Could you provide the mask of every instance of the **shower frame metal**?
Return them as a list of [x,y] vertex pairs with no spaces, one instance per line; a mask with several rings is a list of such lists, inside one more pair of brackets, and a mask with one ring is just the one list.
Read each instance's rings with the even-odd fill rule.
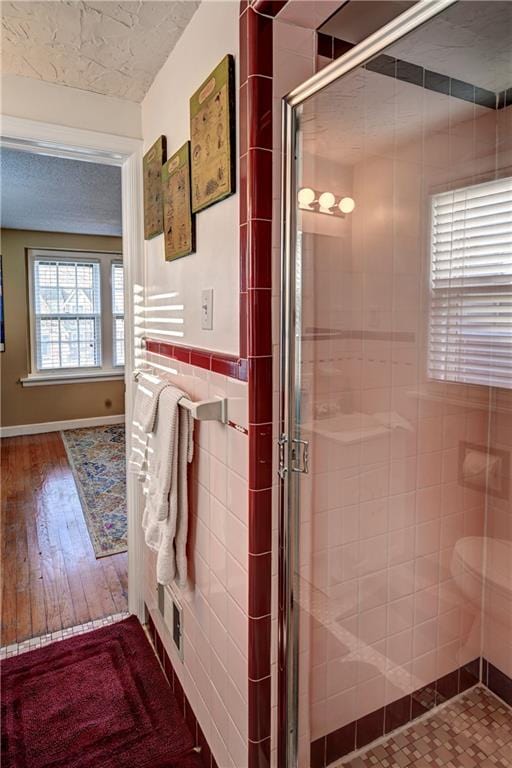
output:
[[421,0],[293,90],[282,101],[282,152],[281,264],[279,456],[279,566],[278,617],[278,768],[298,768],[298,743],[299,687],[298,664],[299,639],[298,634],[298,606],[295,579],[299,548],[300,496],[300,477],[307,469],[303,462],[297,467],[297,446],[304,448],[300,430],[301,386],[301,294],[298,279],[296,245],[296,215],[297,110],[305,101],[457,2],[459,0]]

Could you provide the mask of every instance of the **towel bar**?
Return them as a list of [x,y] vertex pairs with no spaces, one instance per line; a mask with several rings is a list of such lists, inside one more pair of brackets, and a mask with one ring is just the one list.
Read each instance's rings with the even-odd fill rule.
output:
[[[180,406],[191,412],[194,419],[201,421],[219,421],[225,424],[227,423],[227,398],[219,398],[211,400],[204,400],[195,402],[183,396],[179,401]],[[133,374],[134,379],[136,382],[145,371],[139,370],[135,370]]]

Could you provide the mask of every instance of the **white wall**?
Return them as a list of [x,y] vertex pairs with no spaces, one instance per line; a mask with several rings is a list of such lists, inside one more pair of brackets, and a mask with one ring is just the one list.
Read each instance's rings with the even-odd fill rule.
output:
[[[169,341],[234,354],[239,352],[239,272],[238,193],[199,213],[196,217],[196,253],[170,263],[165,263],[163,234],[146,243],[146,296],[150,301],[152,295],[172,291],[179,293],[174,302],[184,305],[183,316],[183,338],[160,337]],[[239,0],[204,0],[177,45],[160,71],[142,103],[142,134],[146,151],[160,134],[166,135],[169,157],[190,138],[189,119],[189,100],[191,95],[227,53],[235,55],[236,71],[236,87],[238,93],[238,30]],[[213,331],[203,331],[200,327],[200,302],[202,288],[213,288]],[[151,321],[150,327],[154,329],[158,324]],[[168,330],[169,325],[159,324],[162,328]],[[150,336],[159,337],[153,330]]]
[[74,88],[46,82],[35,79],[6,74],[1,76],[1,110],[4,115],[76,128],[141,139],[141,108],[139,104]]

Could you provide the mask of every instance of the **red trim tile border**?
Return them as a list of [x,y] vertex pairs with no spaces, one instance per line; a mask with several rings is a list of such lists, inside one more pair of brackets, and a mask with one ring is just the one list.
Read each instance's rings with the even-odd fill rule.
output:
[[356,750],[366,747],[374,741],[403,726],[480,682],[480,673],[481,659],[477,658],[471,662],[442,677],[407,696],[393,702],[312,742],[310,746],[310,768],[325,768],[334,762]]
[[240,4],[240,250],[240,320],[241,354],[247,355],[249,394],[249,561],[248,575],[249,607],[248,653],[249,665],[248,760],[249,768],[269,768],[271,747],[271,687],[270,683],[271,625],[270,612],[272,505],[272,254],[273,69],[273,19],[286,5],[287,0],[243,0]]
[[148,617],[147,624],[147,629],[156,654],[159,660],[165,675],[180,709],[195,740],[195,746],[200,748],[199,755],[204,768],[217,768],[217,764],[212,754],[210,747],[198,722],[189,701],[175,672],[171,661],[164,647],[154,623],[146,606],[146,612]]
[[248,364],[246,359],[225,354],[182,345],[175,345],[153,339],[146,339],[146,351],[184,362],[194,366],[209,370],[243,381],[248,381]]

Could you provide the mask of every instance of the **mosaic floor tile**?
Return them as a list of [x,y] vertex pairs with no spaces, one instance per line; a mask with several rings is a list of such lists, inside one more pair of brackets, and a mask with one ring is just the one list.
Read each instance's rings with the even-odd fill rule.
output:
[[116,622],[121,621],[129,616],[129,612],[123,612],[82,624],[54,632],[15,644],[0,648],[0,660],[18,655],[21,653],[45,646],[51,643],[60,641],[77,634],[81,634]]
[[512,768],[512,710],[484,687],[477,687],[422,719],[407,726],[364,752],[335,764],[339,768],[372,768],[378,766],[393,768]]

